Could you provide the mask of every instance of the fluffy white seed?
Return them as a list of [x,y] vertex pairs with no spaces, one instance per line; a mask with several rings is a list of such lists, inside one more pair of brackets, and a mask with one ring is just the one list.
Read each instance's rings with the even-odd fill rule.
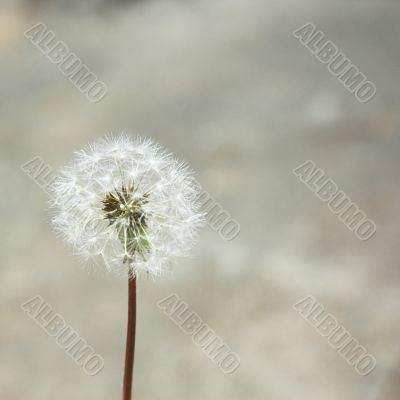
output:
[[[128,275],[146,272],[156,276],[167,270],[176,257],[187,256],[195,241],[198,228],[204,224],[204,215],[200,212],[198,203],[199,187],[193,177],[193,173],[185,164],[177,160],[153,140],[121,134],[117,136],[110,135],[91,144],[86,148],[75,153],[73,160],[60,171],[60,175],[50,189],[50,205],[54,213],[52,220],[54,229],[72,248],[74,254],[81,255],[86,262],[104,265],[107,271]],[[147,226],[146,233],[151,246],[151,252],[145,260],[137,254],[127,263],[123,261],[128,255],[122,244],[114,225],[105,219],[102,201],[108,193],[127,185],[129,180],[133,181],[135,186],[135,195],[139,197],[150,191],[147,203],[143,205]],[[121,210],[126,208],[121,204]]]

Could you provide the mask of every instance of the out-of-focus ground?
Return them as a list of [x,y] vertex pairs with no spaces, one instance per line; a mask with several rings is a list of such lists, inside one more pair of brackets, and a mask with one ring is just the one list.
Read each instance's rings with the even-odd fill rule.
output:
[[[189,162],[198,173],[199,182],[242,224],[240,236],[228,243],[210,228],[204,228],[192,259],[180,261],[171,275],[155,282],[142,278],[139,283],[138,325],[134,388],[137,400],[253,399],[295,400],[394,400],[399,398],[400,336],[399,211],[399,120],[400,4],[394,1],[275,1],[267,0],[111,1],[2,1],[0,11],[1,228],[0,271],[0,398],[6,400],[101,400],[120,399],[126,316],[126,283],[116,278],[86,273],[49,229],[46,195],[19,167],[37,155],[57,169],[69,160],[73,150],[110,131],[125,129],[151,136]],[[224,375],[156,306],[156,301],[175,291],[241,356],[241,366],[234,375]],[[90,378],[20,309],[20,304],[38,293],[106,359],[104,371]],[[377,85],[377,96],[367,104],[359,103],[290,32],[311,20]],[[291,171],[305,160],[312,159],[377,223],[377,234],[367,242],[360,242]],[[108,85],[108,95],[98,104],[91,103],[22,35],[25,30],[41,20]],[[310,293],[377,359],[377,367],[369,376],[360,376],[292,308],[292,304]]]

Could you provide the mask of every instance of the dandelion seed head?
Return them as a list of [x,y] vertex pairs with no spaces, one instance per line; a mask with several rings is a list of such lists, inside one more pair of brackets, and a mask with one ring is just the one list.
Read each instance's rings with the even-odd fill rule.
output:
[[116,136],[110,135],[91,144],[86,148],[76,152],[72,161],[60,171],[59,177],[50,188],[50,206],[53,212],[52,224],[56,233],[72,247],[73,253],[82,257],[85,262],[104,266],[107,271],[130,276],[145,272],[157,276],[168,270],[176,257],[188,256],[197,236],[198,229],[204,224],[204,214],[200,212],[199,197],[199,189],[192,172],[185,163],[180,162],[153,140],[121,134]]

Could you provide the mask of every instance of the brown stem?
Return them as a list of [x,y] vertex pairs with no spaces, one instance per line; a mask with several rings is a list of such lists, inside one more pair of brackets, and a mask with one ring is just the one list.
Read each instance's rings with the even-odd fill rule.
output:
[[130,277],[128,285],[128,311],[127,334],[126,345],[125,364],[123,386],[123,395],[122,400],[131,400],[132,396],[132,384],[133,368],[134,360],[135,342],[136,320],[136,277]]

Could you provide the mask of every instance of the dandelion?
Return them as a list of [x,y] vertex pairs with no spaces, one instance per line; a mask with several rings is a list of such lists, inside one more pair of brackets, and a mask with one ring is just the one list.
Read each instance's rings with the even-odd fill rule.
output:
[[154,277],[168,271],[176,257],[187,256],[195,242],[198,229],[204,224],[204,215],[200,212],[198,203],[199,189],[192,172],[185,163],[179,161],[152,140],[122,134],[117,136],[111,135],[93,143],[83,150],[76,152],[73,161],[62,169],[58,178],[50,188],[50,206],[54,213],[52,221],[55,232],[71,245],[74,254],[81,256],[85,263],[102,267],[107,271],[128,277],[129,284],[128,307],[128,325],[123,400],[131,399],[131,386],[135,338],[136,304],[136,277],[144,272]]

